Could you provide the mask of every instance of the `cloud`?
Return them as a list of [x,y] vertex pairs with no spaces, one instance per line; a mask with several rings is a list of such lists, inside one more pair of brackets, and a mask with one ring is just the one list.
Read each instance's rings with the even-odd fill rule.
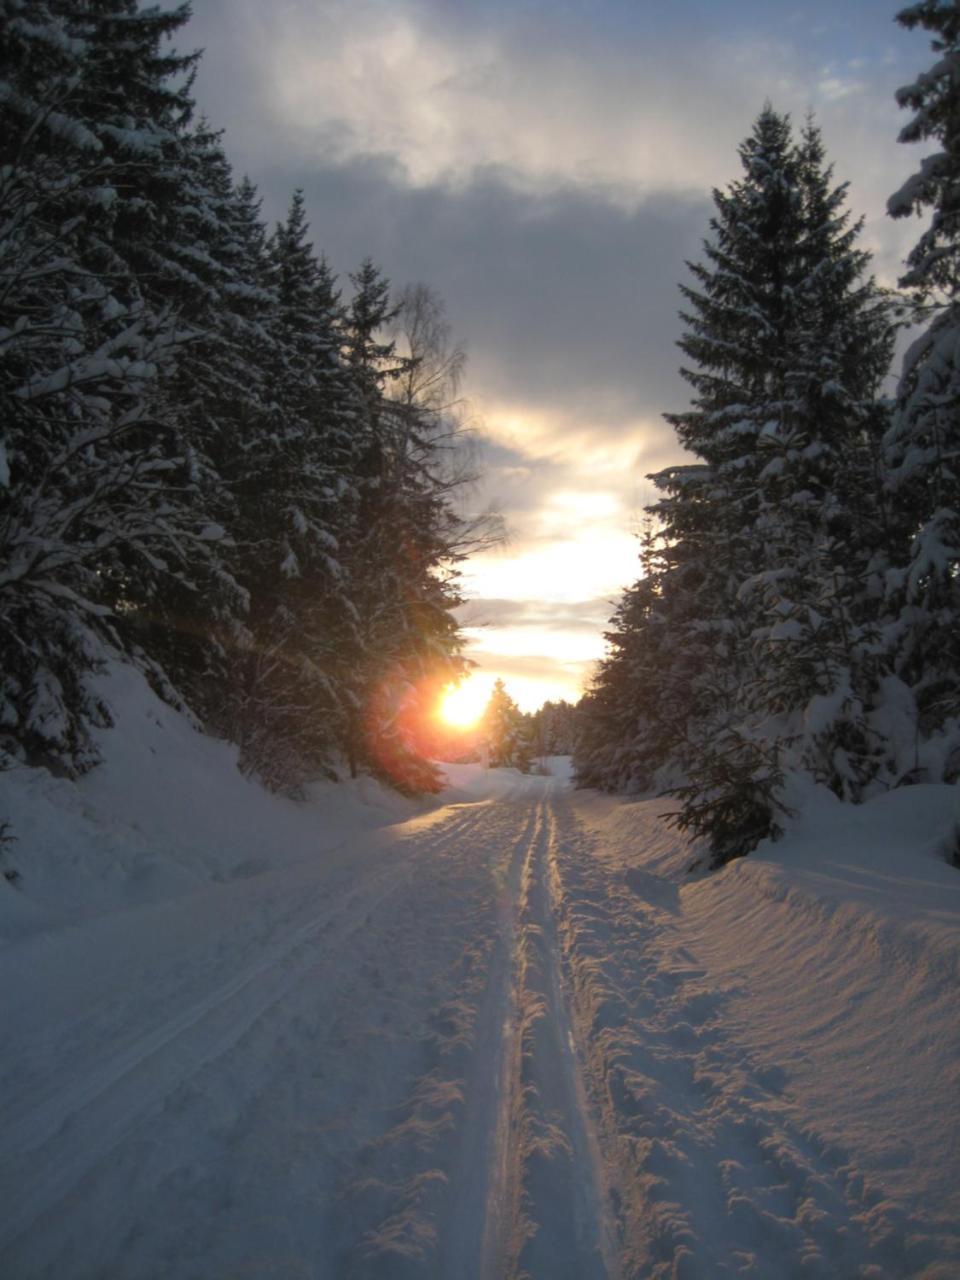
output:
[[[463,188],[405,186],[390,160],[366,158],[307,172],[289,171],[284,182],[304,187],[315,240],[338,270],[345,273],[369,254],[399,283],[426,279],[446,300],[453,329],[468,346],[470,387],[480,390],[478,408],[485,418],[522,408],[609,430],[644,416],[653,418],[684,395],[677,374],[678,356],[673,346],[685,259],[698,254],[710,213],[707,198],[653,196],[630,212],[606,201],[605,193],[568,188],[545,194],[519,192],[502,173],[484,172]],[[547,423],[547,434],[559,436],[553,425]]]
[[[282,154],[303,164],[322,167],[372,156],[389,157],[409,186],[469,185],[480,171],[499,170],[530,191],[562,187],[605,188],[609,197],[631,207],[650,191],[701,194],[729,180],[736,148],[766,97],[799,117],[810,107],[821,116],[851,176],[898,167],[893,91],[920,50],[870,13],[871,5],[845,5],[840,15],[828,0],[806,3],[802,22],[748,3],[711,12],[681,1],[656,19],[611,0],[580,6],[548,3],[451,5],[438,0],[277,0],[202,0],[189,30],[190,37],[210,44],[200,75],[200,92],[249,152]],[[869,154],[859,148],[864,130],[873,139]]]
[[913,230],[884,217],[885,198],[914,164],[894,140],[900,124],[892,90],[904,75],[903,62],[880,66],[882,46],[863,47],[867,12],[838,14],[826,3],[806,5],[807,24],[764,22],[746,6],[715,21],[682,5],[654,30],[613,0],[582,7],[544,4],[455,6],[433,0],[277,0],[268,8],[249,0],[204,0],[189,31],[210,41],[197,86],[214,120],[227,122],[230,151],[263,187],[271,215],[279,215],[294,183],[305,186],[318,243],[342,271],[369,253],[401,282],[426,278],[446,299],[471,352],[471,382],[494,407],[531,403],[608,431],[628,432],[687,399],[677,377],[678,285],[708,226],[710,189],[738,176],[736,149],[766,96],[798,117],[817,109],[839,176],[851,179],[852,209],[868,214],[866,234],[884,278],[894,280]]
[[510,548],[509,554],[481,553],[471,559],[464,572],[464,582],[468,595],[481,599],[503,599],[524,600],[534,596],[553,605],[566,605],[595,594],[615,595],[638,576],[637,542],[628,530],[601,524],[571,526],[566,537],[526,541]]
[[[453,330],[465,343],[469,356],[466,393],[484,439],[485,501],[492,498],[509,518],[515,535],[522,533],[523,516],[553,488],[614,487],[632,508],[647,497],[644,474],[677,459],[677,444],[661,412],[685,405],[688,393],[678,374],[678,278],[684,274],[683,259],[697,253],[709,214],[706,202],[657,196],[631,213],[584,192],[569,190],[545,196],[522,193],[490,173],[463,190],[395,186],[395,174],[387,162],[364,160],[303,177],[315,236],[335,267],[345,271],[368,252],[400,282],[427,279],[446,301]],[[621,520],[626,532],[636,523],[633,509]]]
[[478,676],[490,680],[496,675],[504,680],[510,693],[524,711],[533,711],[546,699],[576,701],[588,683],[595,663],[589,660],[577,661],[561,661],[537,654],[510,657],[470,648],[467,655],[478,664]]
[[[477,172],[494,167],[511,173],[517,183],[548,190],[560,185],[603,186],[629,204],[648,191],[701,192],[727,180],[730,156],[766,97],[801,114],[810,105],[827,115],[854,77],[842,59],[825,68],[810,31],[751,19],[744,6],[711,23],[700,5],[684,19],[684,6],[652,29],[642,10],[631,16],[612,0],[582,8],[549,4],[452,6],[436,0],[275,0],[268,9],[256,0],[229,0],[209,0],[199,7],[193,29],[211,36],[210,60],[230,64],[230,76],[205,67],[221,99],[239,107],[243,129],[321,165],[375,155],[394,157],[411,186],[470,184]],[[823,30],[835,46],[841,26]]]
[[[463,626],[474,630],[490,625],[539,630],[555,626],[567,631],[596,632],[598,625],[606,622],[612,613],[613,603],[611,597],[602,596],[591,599],[554,604],[538,600],[473,599],[458,610],[458,616]],[[482,635],[476,642],[482,643]]]
[[892,92],[929,61],[925,42],[897,33],[872,0],[812,0],[783,11],[763,0],[716,7],[685,0],[655,10],[623,0],[558,5],[552,0],[487,0],[466,6],[442,0],[199,0],[183,43],[208,45],[196,84],[200,105],[225,132],[228,155],[261,187],[267,216],[281,218],[294,186],[304,188],[316,244],[343,275],[369,254],[398,284],[425,280],[445,299],[453,330],[469,349],[467,391],[479,429],[485,477],[471,503],[496,503],[510,526],[511,543],[468,562],[464,585],[475,598],[463,618],[492,624],[475,638],[472,653],[531,697],[562,688],[571,697],[592,666],[584,644],[596,646],[619,588],[636,577],[638,512],[654,496],[645,475],[680,459],[678,446],[661,413],[684,408],[690,394],[679,374],[679,284],[688,278],[684,261],[699,258],[713,208],[709,193],[738,177],[737,148],[766,98],[798,120],[814,109],[839,180],[850,179],[850,209],[867,215],[864,237],[882,278],[892,283],[917,226],[884,217],[886,196],[916,167],[918,157],[894,141],[902,123]]

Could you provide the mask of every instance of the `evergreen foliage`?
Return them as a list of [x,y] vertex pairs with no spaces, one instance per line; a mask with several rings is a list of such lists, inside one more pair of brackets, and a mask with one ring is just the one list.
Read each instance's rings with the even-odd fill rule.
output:
[[[411,793],[439,785],[417,727],[439,689],[464,673],[455,610],[460,560],[495,531],[462,515],[458,498],[472,477],[458,411],[464,352],[452,339],[441,301],[423,284],[397,291],[369,259],[349,279],[349,300],[312,242],[303,193],[294,191],[286,218],[268,235],[252,182],[236,182],[216,129],[195,117],[190,85],[199,55],[174,51],[189,8],[142,8],[136,0],[0,0],[0,754],[75,773],[96,763],[96,729],[110,721],[88,678],[109,653],[139,664],[164,695],[240,746],[240,766],[289,791],[321,772],[372,770]],[[574,753],[580,783],[619,791],[672,790],[679,824],[705,838],[720,862],[779,832],[788,775],[800,770],[855,802],[878,786],[960,774],[960,17],[950,0],[924,0],[901,11],[898,22],[931,35],[934,64],[897,95],[911,115],[900,139],[937,147],[889,202],[892,217],[930,212],[900,284],[922,333],[908,352],[893,405],[878,393],[892,354],[891,300],[877,287],[813,122],[800,129],[767,105],[739,150],[741,176],[718,192],[702,257],[683,286],[683,374],[693,393],[687,410],[667,416],[692,461],[660,471],[641,550],[642,577],[625,592],[609,627],[607,656],[576,714],[563,702],[524,718],[500,681],[485,718],[494,763],[527,768],[532,754]]]
[[532,751],[530,735],[523,714],[507,690],[503,679],[496,679],[482,721],[482,730],[489,749],[489,766],[494,767],[514,767],[526,772],[529,767]]
[[[118,642],[117,620],[134,600],[155,597],[191,563],[207,560],[207,517],[191,500],[191,465],[177,429],[175,408],[162,391],[187,337],[170,307],[146,287],[170,260],[152,252],[144,230],[167,218],[166,200],[178,182],[178,133],[189,107],[183,92],[165,87],[170,78],[182,80],[191,60],[162,55],[159,42],[183,20],[183,12],[141,14],[121,2],[91,7],[5,0],[0,10],[0,166],[0,343],[2,347],[3,436],[0,455],[0,714],[7,750],[69,770],[85,768],[97,758],[89,730],[108,718],[84,680],[106,643]],[[116,39],[118,21],[124,22],[124,41]]]
[[346,734],[352,772],[360,761],[415,790],[438,790],[441,776],[412,749],[416,736],[403,727],[419,713],[428,714],[434,690],[463,676],[467,666],[459,653],[457,624],[451,612],[461,601],[457,586],[458,565],[469,547],[468,527],[453,505],[453,495],[470,477],[451,479],[443,464],[458,435],[455,420],[435,401],[445,381],[421,376],[437,353],[428,342],[402,356],[387,331],[403,311],[403,302],[391,303],[389,283],[369,260],[351,278],[355,291],[346,318],[344,359],[358,390],[366,433],[358,472],[359,520],[349,562],[356,590],[358,644],[349,674],[352,711]]
[[576,738],[577,726],[577,710],[575,705],[563,699],[556,702],[549,700],[543,703],[540,708],[527,716],[527,735],[533,754],[542,760],[547,757],[572,755]]
[[471,541],[468,526],[454,511],[461,476],[445,466],[458,432],[442,396],[464,359],[427,342],[396,360],[386,328],[399,309],[381,272],[367,261],[352,280],[356,292],[346,309],[326,262],[312,247],[302,193],[294,192],[286,220],[268,237],[251,182],[236,184],[216,130],[194,118],[191,83],[198,56],[171,51],[189,10],[141,8],[135,0],[0,0],[0,394],[4,406],[0,467],[0,749],[72,773],[96,763],[95,728],[108,720],[87,679],[106,654],[120,652],[143,667],[163,694],[239,744],[241,764],[278,788],[292,789],[349,755],[353,768],[373,768],[411,791],[437,783],[404,723],[418,697],[461,672],[455,567]]
[[714,197],[716,208],[701,263],[690,264],[694,282],[683,287],[685,333],[679,344],[689,363],[681,370],[694,392],[690,409],[667,417],[698,464],[667,469],[653,478],[662,496],[649,510],[659,529],[643,540],[643,577],[623,598],[608,636],[609,653],[583,706],[577,769],[582,782],[625,791],[667,786],[683,801],[677,822],[711,839],[714,856],[722,862],[777,831],[785,769],[801,768],[855,800],[886,765],[871,721],[883,670],[876,646],[875,585],[887,534],[878,478],[879,441],[887,412],[877,393],[891,354],[889,303],[867,274],[868,256],[855,245],[861,224],[848,221],[844,187],[834,185],[819,133],[810,121],[796,139],[788,119],[766,106],[739,151],[743,176]]
[[898,22],[930,33],[936,60],[930,69],[896,93],[899,104],[913,113],[899,136],[902,142],[933,142],[937,148],[889,201],[889,211],[895,218],[929,210],[930,222],[908,257],[902,284],[924,329],[905,357],[893,420],[884,441],[887,486],[898,521],[898,553],[887,579],[887,621],[895,674],[909,689],[916,711],[916,738],[942,735],[947,756],[960,748],[960,293],[960,12],[954,4],[928,0],[900,11]]

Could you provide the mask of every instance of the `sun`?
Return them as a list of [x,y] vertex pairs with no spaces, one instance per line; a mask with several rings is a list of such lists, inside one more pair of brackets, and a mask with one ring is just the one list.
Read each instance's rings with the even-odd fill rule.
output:
[[478,680],[469,679],[458,686],[449,686],[443,695],[438,710],[439,718],[452,727],[463,729],[469,729],[476,725],[482,717],[489,698],[489,690],[484,683]]

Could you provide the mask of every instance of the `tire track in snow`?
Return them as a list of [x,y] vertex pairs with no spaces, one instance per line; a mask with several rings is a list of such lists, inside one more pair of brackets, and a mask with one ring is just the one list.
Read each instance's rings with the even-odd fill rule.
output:
[[[0,1229],[0,1255],[17,1242],[43,1214],[49,1212],[147,1116],[156,1113],[165,1097],[235,1046],[259,1020],[283,1002],[316,966],[322,954],[341,949],[370,924],[374,914],[415,874],[415,869],[438,850],[486,823],[485,804],[455,810],[452,818],[438,823],[424,835],[397,839],[404,855],[397,861],[387,851],[384,863],[371,873],[358,866],[358,879],[331,905],[291,931],[239,973],[217,985],[156,1028],[92,1062],[70,1077],[70,1084],[29,1105],[26,1111],[5,1102],[5,1121],[0,1191],[5,1208]],[[60,1137],[69,1138],[69,1157],[62,1158]]]

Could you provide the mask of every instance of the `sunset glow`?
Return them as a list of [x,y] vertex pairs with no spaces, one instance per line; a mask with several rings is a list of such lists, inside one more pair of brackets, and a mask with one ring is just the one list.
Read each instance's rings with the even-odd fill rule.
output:
[[458,686],[450,686],[443,696],[439,708],[439,716],[447,724],[458,729],[469,729],[476,725],[481,718],[488,702],[492,681],[476,676],[471,676]]

